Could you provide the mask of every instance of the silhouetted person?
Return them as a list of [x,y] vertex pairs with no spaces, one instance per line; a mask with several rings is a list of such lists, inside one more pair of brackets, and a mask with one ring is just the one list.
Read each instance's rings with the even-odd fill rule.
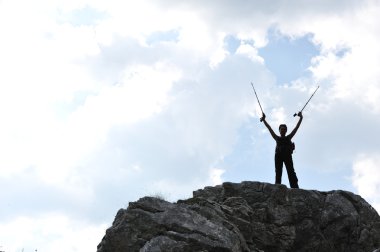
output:
[[281,184],[282,173],[283,167],[283,163],[285,163],[289,180],[290,186],[292,188],[299,188],[298,183],[298,179],[295,172],[293,164],[292,154],[293,152],[294,146],[291,140],[296,133],[303,119],[302,111],[297,114],[300,118],[296,126],[290,134],[286,135],[287,130],[287,126],[285,124],[281,124],[279,127],[280,136],[276,135],[270,126],[266,121],[266,116],[263,112],[262,120],[272,136],[276,142],[275,159],[275,169],[276,175],[275,184]]

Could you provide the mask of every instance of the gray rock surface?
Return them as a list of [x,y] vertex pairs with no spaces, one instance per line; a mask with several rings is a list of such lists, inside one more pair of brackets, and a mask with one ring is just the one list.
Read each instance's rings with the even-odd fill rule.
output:
[[176,203],[171,203],[152,197],[145,197],[135,202],[130,203],[128,208],[119,210],[111,227],[106,231],[106,235],[98,246],[98,252],[157,252],[161,251],[170,252],[200,252],[277,251],[317,251],[372,252],[380,248],[380,218],[377,212],[361,197],[350,192],[340,190],[325,192],[313,190],[289,189],[285,186],[256,182],[231,183],[227,182],[219,186],[209,187],[193,192],[193,197],[186,200],[180,200]]

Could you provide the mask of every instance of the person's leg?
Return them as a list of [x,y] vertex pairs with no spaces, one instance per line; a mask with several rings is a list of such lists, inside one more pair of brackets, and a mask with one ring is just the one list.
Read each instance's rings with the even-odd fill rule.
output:
[[298,183],[298,179],[296,174],[294,168],[292,157],[290,154],[289,156],[285,157],[284,160],[287,171],[288,176],[289,180],[289,181],[291,188],[299,188]]
[[275,154],[275,171],[276,175],[275,180],[275,184],[281,184],[282,175],[283,165],[283,157],[282,159],[281,155]]

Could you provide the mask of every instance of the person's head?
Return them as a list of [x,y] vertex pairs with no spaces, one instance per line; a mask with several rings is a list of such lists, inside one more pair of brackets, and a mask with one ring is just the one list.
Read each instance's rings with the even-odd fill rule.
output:
[[281,124],[279,127],[279,131],[281,136],[285,136],[287,131],[287,127],[286,124]]

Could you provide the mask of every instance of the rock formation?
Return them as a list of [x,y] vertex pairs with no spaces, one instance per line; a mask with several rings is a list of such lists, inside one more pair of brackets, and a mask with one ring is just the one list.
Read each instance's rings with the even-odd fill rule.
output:
[[145,197],[135,202],[130,203],[128,208],[119,210],[111,227],[106,231],[106,235],[98,246],[98,252],[157,252],[161,251],[170,252],[206,252],[291,251],[316,251],[373,252],[380,248],[380,218],[377,212],[361,197],[350,192],[340,190],[325,192],[313,190],[289,189],[285,186],[256,182],[231,183],[227,182],[219,186],[209,187],[193,192],[193,197],[186,200],[180,200],[176,203],[170,203],[160,199],[151,197]]

